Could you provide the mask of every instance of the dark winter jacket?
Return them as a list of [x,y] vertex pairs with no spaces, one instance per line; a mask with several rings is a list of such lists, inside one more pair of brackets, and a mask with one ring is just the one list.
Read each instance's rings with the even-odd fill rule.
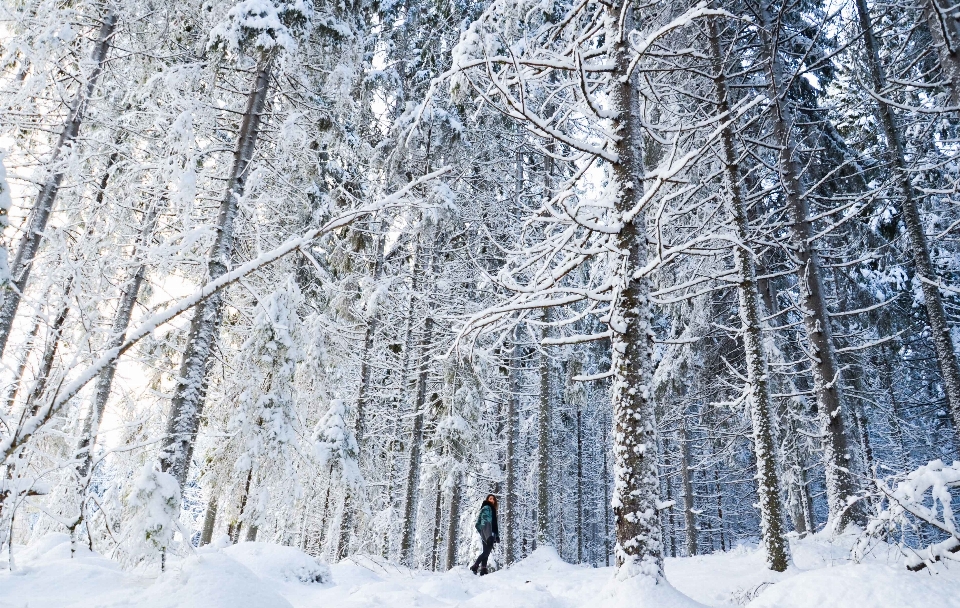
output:
[[481,507],[475,527],[480,534],[484,542],[493,537],[495,543],[499,541],[499,532],[496,508],[493,504],[485,500]]

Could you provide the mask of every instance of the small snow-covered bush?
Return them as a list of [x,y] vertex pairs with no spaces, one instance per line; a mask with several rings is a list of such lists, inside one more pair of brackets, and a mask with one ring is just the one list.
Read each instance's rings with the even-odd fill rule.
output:
[[248,568],[260,577],[290,582],[314,583],[325,584],[332,582],[331,572],[327,565],[295,548],[262,542],[243,542],[225,549],[223,552]]
[[139,561],[147,559],[159,553],[162,559],[169,548],[173,545],[175,533],[180,530],[179,513],[181,499],[179,483],[172,475],[154,469],[153,464],[147,464],[143,468],[132,489],[129,499],[129,505],[135,509],[135,514],[128,526],[125,537],[130,541],[130,554]]
[[910,570],[919,570],[932,563],[944,559],[960,561],[960,537],[952,502],[952,494],[960,485],[960,461],[948,466],[938,459],[920,467],[913,471],[884,480],[874,480],[878,491],[877,511],[870,517],[864,533],[854,549],[856,558],[868,553],[873,544],[882,540],[887,540],[898,546],[906,557],[905,564]]

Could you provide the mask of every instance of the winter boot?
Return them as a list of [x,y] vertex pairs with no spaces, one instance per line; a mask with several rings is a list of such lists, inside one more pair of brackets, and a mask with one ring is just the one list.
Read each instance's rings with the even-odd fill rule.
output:
[[486,575],[488,574],[488,570],[486,567],[479,569],[479,575],[482,576]]
[[477,575],[478,573],[479,564],[475,563],[474,565],[470,567],[470,569],[474,575]]

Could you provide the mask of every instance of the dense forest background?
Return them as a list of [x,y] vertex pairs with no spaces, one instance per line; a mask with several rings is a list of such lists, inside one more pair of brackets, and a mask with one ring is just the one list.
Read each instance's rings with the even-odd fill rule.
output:
[[954,517],[943,501],[960,478],[953,466],[960,427],[960,240],[960,19],[933,0],[568,1],[320,0],[165,1],[3,0],[0,4],[0,202],[5,226],[0,268],[0,543],[25,543],[53,529],[132,567],[220,538],[275,541],[332,561],[363,552],[425,569],[445,569],[473,558],[475,509],[489,492],[501,496],[501,564],[510,564],[548,543],[567,561],[661,573],[663,557],[722,551],[760,541],[774,571],[787,567],[786,536],[859,526],[863,548],[882,538],[895,543],[920,566],[960,548]]

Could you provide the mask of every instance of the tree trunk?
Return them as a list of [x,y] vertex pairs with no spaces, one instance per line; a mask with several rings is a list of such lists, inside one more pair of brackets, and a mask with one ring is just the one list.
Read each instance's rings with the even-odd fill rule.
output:
[[240,534],[246,515],[246,507],[252,480],[252,473],[253,471],[252,466],[248,471],[240,498],[238,513],[237,519],[228,525],[228,534],[232,543],[235,544],[239,543]]
[[628,34],[634,29],[635,9],[616,2],[606,6],[607,19],[616,24],[622,23],[613,34],[611,63],[614,67],[615,88],[611,91],[610,104],[613,127],[620,137],[613,147],[618,159],[612,166],[612,177],[617,187],[614,209],[623,223],[613,242],[621,257],[611,310],[613,388],[615,483],[612,503],[616,518],[616,564],[627,575],[645,574],[658,580],[663,577],[663,544],[658,509],[659,484],[655,410],[651,396],[652,364],[652,340],[650,291],[649,280],[639,274],[647,259],[647,238],[643,211],[634,209],[642,200],[643,174],[641,153],[643,140],[638,94],[629,73],[630,64]]
[[954,16],[956,12],[954,3],[947,1],[947,7],[941,7],[938,0],[926,0],[924,4],[924,13],[934,45],[937,49],[940,66],[944,76],[949,84],[951,105],[955,106],[960,105],[960,23]]
[[459,473],[455,473],[450,498],[449,516],[446,541],[445,569],[450,570],[455,566],[457,555],[457,547],[460,513],[461,489],[461,479]]
[[27,286],[33,262],[39,251],[46,225],[54,207],[64,175],[63,169],[58,166],[62,155],[70,150],[77,138],[89,100],[94,91],[104,66],[118,19],[117,12],[109,11],[103,20],[91,58],[92,70],[73,101],[67,121],[62,130],[50,160],[47,164],[53,175],[48,175],[37,197],[31,212],[29,223],[10,268],[14,289],[7,290],[0,313],[0,357],[4,352],[22,296]]
[[[203,405],[204,388],[208,359],[216,341],[222,314],[224,295],[221,289],[198,304],[195,308],[172,402],[160,462],[162,471],[172,474],[183,488],[186,483]],[[237,145],[225,195],[220,207],[216,238],[208,259],[207,280],[214,280],[226,273],[232,258],[234,247],[234,223],[245,188],[260,131],[260,127],[268,93],[273,59],[271,55],[257,70],[254,84],[248,96],[247,104],[240,126]]]
[[[764,2],[762,9],[764,48],[769,70],[768,95],[771,106],[771,121],[780,151],[778,166],[780,181],[792,218],[793,251],[797,259],[797,276],[806,333],[821,426],[830,523],[835,532],[841,532],[851,520],[846,500],[853,495],[853,481],[849,470],[850,460],[843,414],[842,378],[836,356],[831,326],[824,293],[819,255],[813,243],[814,229],[809,216],[808,202],[803,193],[798,148],[793,134],[794,126],[793,110],[787,96],[782,64],[776,48],[776,32],[770,17],[770,5]],[[766,482],[772,497],[774,485]],[[758,468],[763,463],[758,458]]]
[[519,429],[518,412],[519,408],[520,372],[520,350],[518,344],[519,324],[514,332],[514,341],[511,349],[509,379],[510,393],[507,402],[506,439],[506,474],[504,532],[504,542],[505,564],[510,565],[516,560],[515,543],[516,517],[519,497],[516,490],[517,468],[517,448]]
[[[77,467],[78,478],[82,480],[89,475],[92,456],[103,413],[111,391],[117,365],[116,359],[102,370],[97,379],[93,400],[83,426],[77,452],[80,461]],[[124,284],[112,327],[111,336],[106,345],[107,349],[118,348],[126,338],[126,334],[146,271],[146,265],[141,263],[131,278]],[[136,256],[139,248],[144,247],[150,240],[156,225],[162,205],[153,205],[147,212],[141,232],[135,244],[132,256]]]
[[[373,343],[378,322],[377,314],[373,314],[367,321],[361,355],[360,383],[357,395],[354,431],[358,447],[358,459],[362,460],[364,452],[364,440],[366,421],[366,406],[369,398],[372,367],[369,363],[369,355],[373,348]],[[353,502],[354,496],[348,489],[344,496],[344,504],[338,548],[338,556],[341,560],[347,556],[349,545],[349,540],[355,524],[354,517],[355,506]],[[378,281],[382,273],[384,238],[378,237],[377,241],[373,275],[374,284]]]
[[[378,322],[378,317],[376,313],[370,315],[366,326],[361,354],[360,384],[357,398],[355,435],[360,454],[362,455],[366,422],[366,407],[369,397],[372,367],[369,361],[369,356],[373,349],[373,343]],[[382,273],[384,245],[385,239],[377,236],[375,259],[372,279],[375,289]]]
[[36,337],[38,335],[41,324],[41,317],[37,315],[34,322],[33,327],[23,345],[21,355],[16,368],[16,372],[9,388],[5,402],[7,415],[11,414],[16,401],[17,394],[22,385],[24,373],[28,362],[30,353],[35,345]]
[[[677,557],[675,530],[674,509],[670,506],[666,519],[664,537],[669,539],[669,557]],[[664,469],[666,473],[664,483],[665,489],[666,503],[673,503],[673,496],[670,469],[669,443],[665,443],[663,447],[663,459]]]
[[[583,563],[584,510],[583,491],[583,444],[582,421],[582,403],[578,401],[575,405],[576,409],[576,417],[577,451],[576,457],[577,471],[577,502],[576,507],[577,511],[576,515],[577,555],[577,564]],[[571,361],[569,366],[575,369],[580,368]],[[575,373],[571,375],[571,380],[574,376],[579,375]]]
[[900,462],[907,462],[909,457],[909,451],[906,449],[900,417],[899,410],[899,400],[897,399],[894,381],[894,375],[892,367],[890,363],[891,354],[888,346],[885,345],[882,351],[883,363],[883,374],[884,382],[890,406],[890,411],[888,415],[888,422],[892,432],[898,452],[896,455]]
[[[899,187],[902,200],[904,222],[916,271],[919,276],[932,339],[956,433],[960,434],[960,367],[954,347],[939,288],[940,281],[930,256],[930,248],[919,211],[918,193],[912,184],[906,161],[903,135],[893,110],[884,100],[876,97],[877,110],[886,141],[888,161]],[[945,45],[939,45],[942,64],[944,56],[948,57],[944,70],[950,78],[955,97],[960,89],[960,58],[957,54],[960,37],[957,19],[935,6],[937,0],[927,0],[927,13],[937,15],[940,23],[951,28]],[[866,0],[855,0],[864,41],[869,70],[873,86],[878,96],[883,95],[887,83]],[[939,30],[931,23],[931,34]]]
[[607,448],[606,440],[601,448],[602,458],[602,473],[603,501],[602,505],[603,521],[603,531],[602,536],[603,540],[604,562],[604,566],[610,566],[611,547],[610,546],[610,524],[611,502],[609,494],[609,485],[610,475],[608,467]]
[[[537,449],[537,501],[536,542],[538,547],[553,544],[553,539],[550,533],[550,524],[553,520],[550,510],[549,489],[550,478],[551,400],[551,362],[545,346],[541,345],[540,349],[539,368],[540,386],[538,416],[537,421],[538,438]],[[549,310],[545,310],[543,316],[545,322],[549,323],[550,319]],[[546,339],[547,330],[545,326],[543,333]]]
[[[737,161],[738,157],[732,124],[723,129],[721,141],[728,212],[736,241],[743,245],[733,248],[738,281],[739,316],[742,324],[753,438],[758,470],[757,479],[761,521],[761,538],[766,551],[768,567],[780,573],[787,568],[787,546],[783,536],[780,485],[776,468],[776,452],[770,413],[772,409],[770,397],[768,367],[763,345],[759,296],[753,254],[745,248],[750,236],[746,206],[741,189],[741,176]],[[716,75],[714,81],[718,112],[725,116],[730,115],[730,102],[722,51],[715,21],[710,18],[709,25],[711,47]],[[689,528],[692,518],[688,516],[687,523]],[[690,538],[688,533],[688,550],[690,546]]]
[[417,508],[419,488],[424,419],[425,396],[429,369],[429,358],[428,349],[432,339],[433,319],[428,316],[425,321],[423,333],[417,350],[420,357],[415,400],[413,406],[413,417],[403,517],[403,532],[401,542],[401,557],[405,566],[414,567],[414,540],[416,528]]
[[724,523],[722,501],[722,496],[719,473],[719,462],[714,468],[714,480],[716,496],[716,508],[718,521],[719,537],[721,551],[726,551]]
[[438,477],[434,512],[433,540],[431,550],[431,570],[436,572],[439,568],[439,550],[442,537],[442,507],[443,503],[442,480]]
[[50,329],[33,389],[27,399],[25,409],[25,418],[35,415],[47,386],[53,366],[54,359],[61,341],[63,326],[71,308],[69,300],[72,294],[73,279],[71,278],[66,285],[63,296],[63,303]]
[[686,422],[682,417],[680,428],[680,434],[681,476],[684,494],[684,516],[686,532],[686,555],[690,557],[698,554],[698,545],[696,515],[694,511],[694,500],[690,466],[690,454],[689,439],[686,428]]
[[199,545],[204,546],[211,543],[216,521],[218,506],[216,495],[211,495],[205,513],[203,525]]

